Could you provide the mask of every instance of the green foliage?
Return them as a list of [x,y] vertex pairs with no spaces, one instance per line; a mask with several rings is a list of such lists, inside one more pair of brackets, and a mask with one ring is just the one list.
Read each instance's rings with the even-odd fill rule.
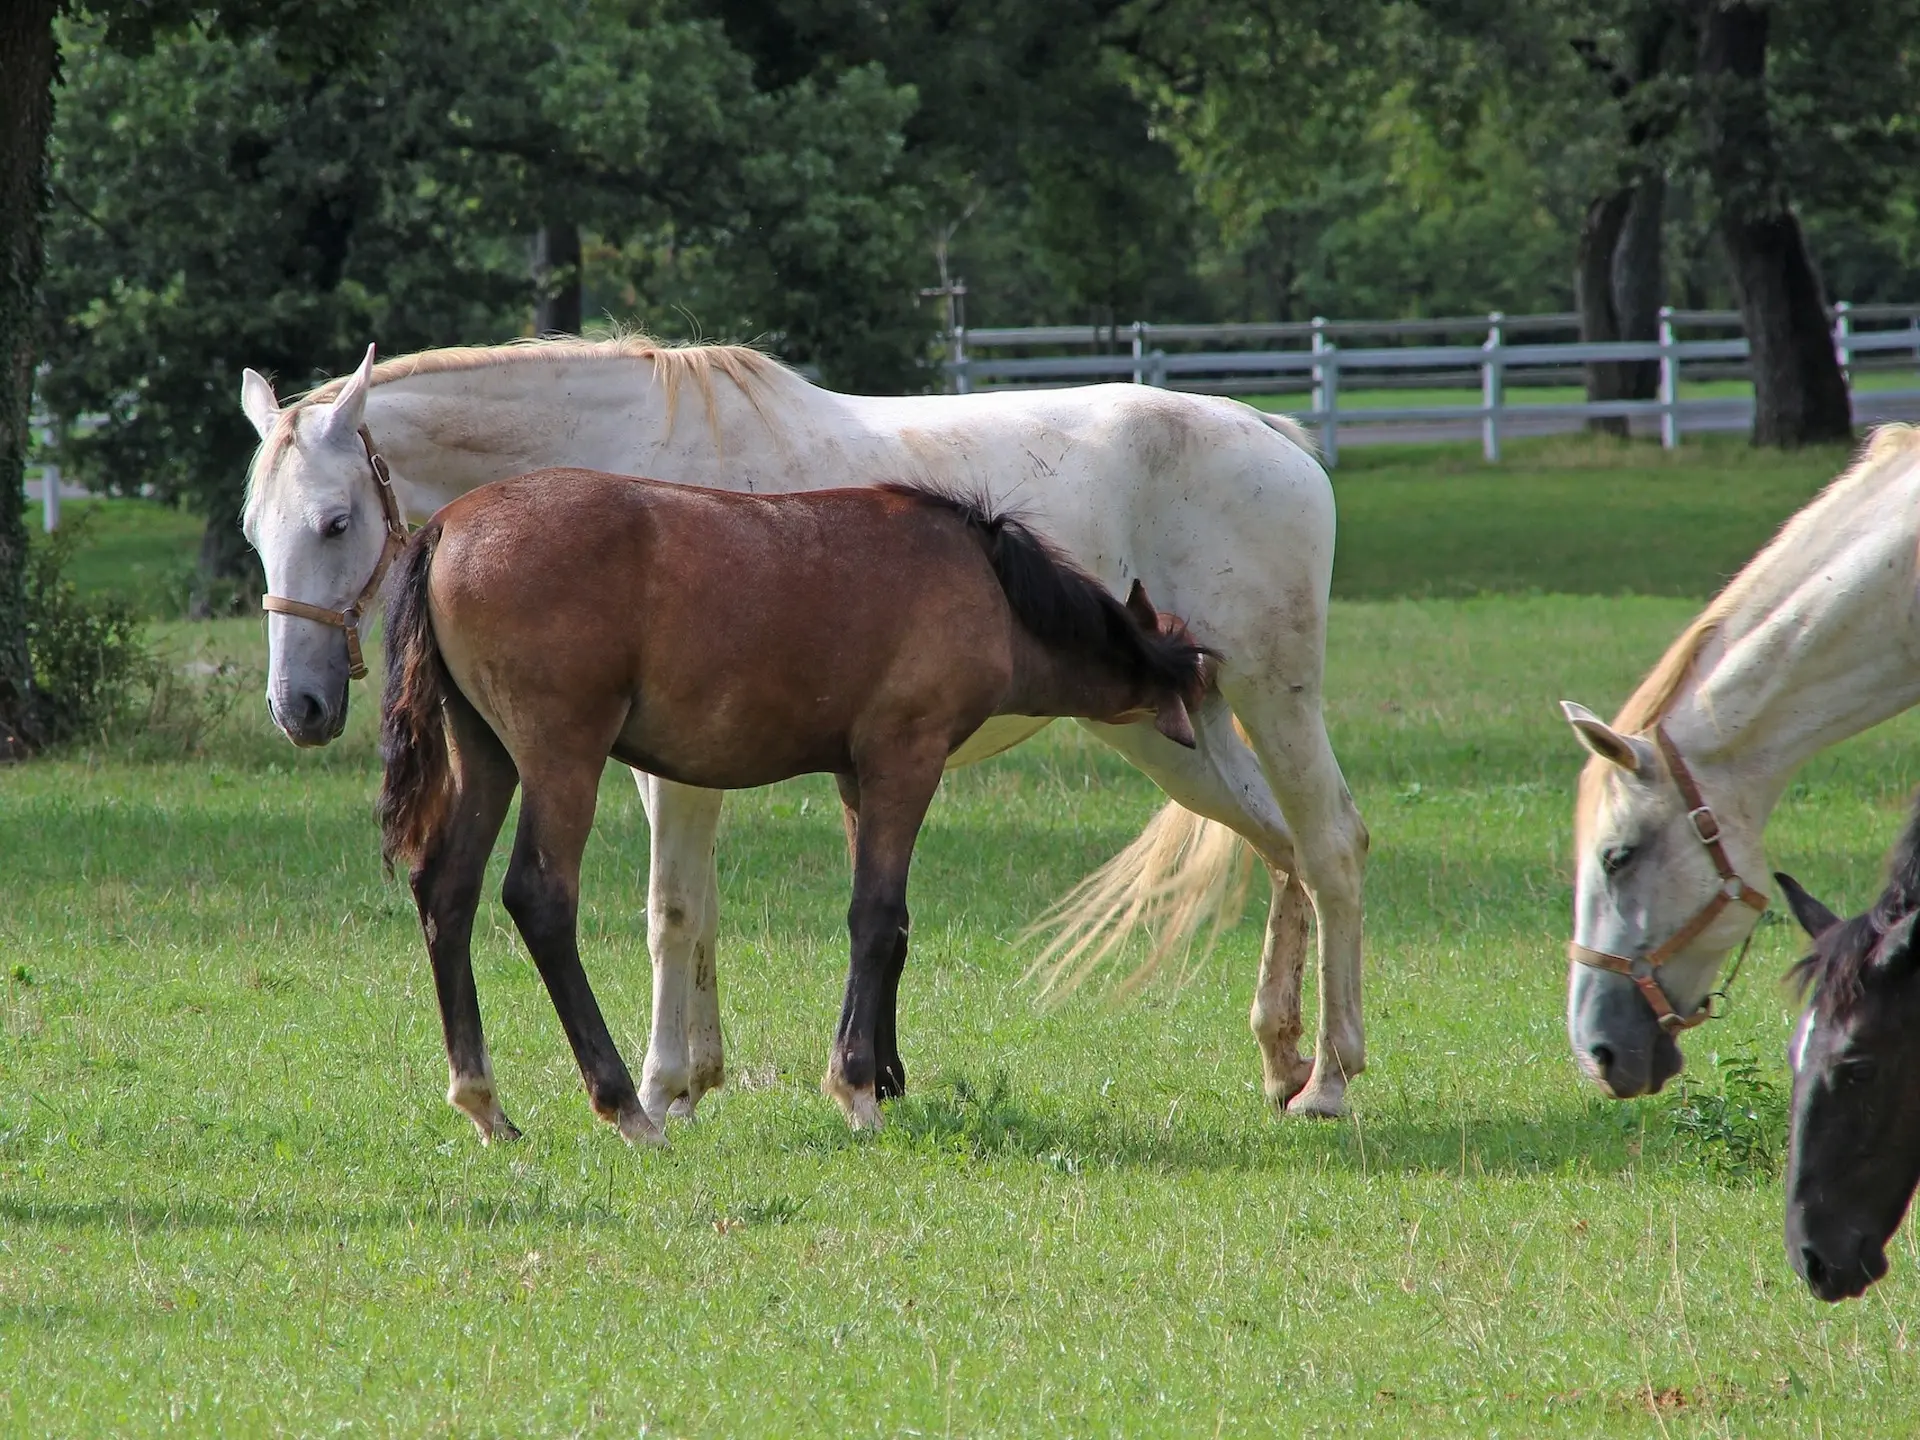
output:
[[1701,1082],[1685,1071],[1663,1100],[1663,1109],[1682,1154],[1719,1177],[1741,1181],[1767,1181],[1777,1177],[1785,1156],[1789,1098],[1779,1084],[1764,1070],[1749,1047],[1728,1053],[1711,1054],[1714,1082]]
[[142,638],[140,620],[129,603],[117,596],[82,596],[66,573],[75,550],[84,542],[85,523],[80,520],[62,528],[50,542],[33,548],[26,571],[26,635],[28,651],[50,743],[98,734],[126,716],[140,687],[150,682],[155,663]]

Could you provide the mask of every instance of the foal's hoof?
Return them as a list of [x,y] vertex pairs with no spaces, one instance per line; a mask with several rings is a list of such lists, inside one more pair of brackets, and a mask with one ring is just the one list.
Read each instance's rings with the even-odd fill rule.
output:
[[628,1144],[636,1146],[659,1147],[667,1143],[664,1133],[636,1102],[614,1115],[612,1122],[620,1135]]
[[483,1145],[492,1145],[496,1143],[512,1143],[522,1139],[522,1133],[502,1112],[488,1125],[476,1120],[475,1123]]
[[851,1128],[856,1131],[864,1130],[881,1131],[884,1123],[874,1086],[850,1087],[831,1072],[822,1081],[822,1092],[837,1102],[842,1109]]
[[672,1101],[667,1110],[667,1114],[670,1119],[692,1121],[696,1118],[696,1102],[690,1095],[684,1094]]

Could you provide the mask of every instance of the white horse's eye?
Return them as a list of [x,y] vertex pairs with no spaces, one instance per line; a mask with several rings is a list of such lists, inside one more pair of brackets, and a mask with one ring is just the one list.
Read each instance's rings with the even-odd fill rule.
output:
[[335,538],[345,533],[350,526],[350,516],[342,513],[325,523],[322,533],[327,538]]

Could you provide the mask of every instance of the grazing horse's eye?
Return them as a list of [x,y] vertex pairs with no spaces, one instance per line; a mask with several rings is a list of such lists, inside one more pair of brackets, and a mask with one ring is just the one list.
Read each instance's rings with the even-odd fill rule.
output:
[[1874,1079],[1876,1067],[1871,1059],[1860,1058],[1847,1060],[1836,1067],[1834,1072],[1836,1083],[1846,1085],[1861,1085],[1869,1083]]
[[350,526],[350,516],[342,513],[325,523],[322,534],[327,538],[335,538],[345,533]]
[[1636,854],[1636,847],[1631,845],[1618,845],[1608,847],[1601,852],[1600,861],[1603,872],[1609,876],[1616,875],[1629,864]]

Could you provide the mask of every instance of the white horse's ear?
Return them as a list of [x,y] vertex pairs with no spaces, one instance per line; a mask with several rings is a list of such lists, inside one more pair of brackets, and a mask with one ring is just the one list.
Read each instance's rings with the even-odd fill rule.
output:
[[363,423],[367,397],[371,387],[376,347],[370,343],[359,367],[348,379],[331,407],[327,425],[329,433],[351,436],[359,430]]
[[257,371],[247,367],[243,372],[241,391],[241,403],[244,412],[263,440],[267,438],[280,412],[275,393],[271,383]]
[[1651,749],[1645,742],[1619,733],[1585,707],[1570,701],[1561,701],[1560,705],[1563,713],[1583,745],[1596,756],[1632,774],[1645,775],[1652,771]]

